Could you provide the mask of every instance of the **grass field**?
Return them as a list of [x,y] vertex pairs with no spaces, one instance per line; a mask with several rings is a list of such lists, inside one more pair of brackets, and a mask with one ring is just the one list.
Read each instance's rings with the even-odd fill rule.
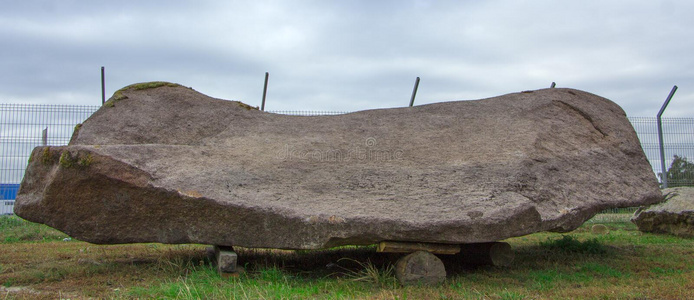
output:
[[[217,274],[206,255],[206,245],[173,245],[151,244],[121,245],[96,245],[68,239],[63,233],[42,225],[30,223],[15,217],[0,217],[0,299],[176,298],[183,299],[481,299],[694,299],[694,239],[640,233],[628,220],[628,214],[615,214],[594,219],[569,234],[541,233],[506,240],[515,249],[516,259],[512,267],[504,268],[491,267],[471,268],[456,263],[457,258],[441,256],[447,265],[448,276],[443,285],[432,287],[400,287],[392,272],[392,266],[398,255],[376,253],[374,247],[350,247],[318,251],[289,251],[254,249],[237,249],[240,264],[246,270],[239,277],[223,277]],[[609,234],[595,235],[590,232],[590,225],[603,224],[609,228]]]

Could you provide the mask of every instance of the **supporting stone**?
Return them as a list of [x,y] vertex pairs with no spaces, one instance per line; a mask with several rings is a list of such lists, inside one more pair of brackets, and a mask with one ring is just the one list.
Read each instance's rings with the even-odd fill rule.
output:
[[460,255],[464,264],[473,265],[488,265],[504,267],[511,265],[515,257],[515,255],[510,245],[504,242],[491,242],[489,243],[479,243],[465,244],[461,245],[461,250]]
[[377,252],[394,253],[412,253],[418,251],[425,251],[436,254],[441,254],[452,255],[460,252],[460,245],[445,244],[423,243],[402,242],[384,241],[379,243],[377,250]]
[[601,224],[596,224],[591,227],[591,233],[597,235],[601,235],[608,234],[609,232],[609,230],[605,225]]
[[442,283],[446,277],[445,267],[442,261],[432,253],[425,251],[417,251],[401,258],[396,262],[395,269],[395,274],[397,278],[402,285],[415,285],[419,284],[426,285],[433,285]]
[[631,221],[637,225],[640,231],[654,233],[665,233],[687,238],[694,238],[694,187],[677,187],[662,190],[666,202],[652,206],[646,209],[639,209],[635,214]]
[[238,256],[231,246],[219,246],[215,245],[214,248],[215,254],[215,258],[217,269],[220,274],[229,273],[238,273],[237,264],[237,260]]
[[206,248],[205,253],[208,260],[211,264],[212,265],[216,266],[216,259],[215,246],[209,246],[207,247]]

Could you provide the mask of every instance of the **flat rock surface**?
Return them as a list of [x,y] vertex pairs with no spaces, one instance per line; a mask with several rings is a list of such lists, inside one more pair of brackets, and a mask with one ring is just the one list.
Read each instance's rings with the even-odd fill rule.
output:
[[683,237],[694,237],[694,187],[677,187],[663,190],[663,194],[668,199],[667,201],[636,212],[632,220],[638,227],[640,231],[646,232],[671,234]]
[[383,241],[404,241],[454,244],[488,242],[547,230],[570,231],[605,208],[649,205],[663,200],[658,184],[633,129],[619,105],[598,96],[574,89],[549,89],[510,94],[484,100],[447,102],[402,108],[370,110],[332,116],[290,116],[261,112],[242,103],[211,98],[185,87],[169,84],[153,88],[128,87],[116,93],[108,103],[77,128],[68,147],[39,147],[34,150],[15,204],[15,213],[28,220],[48,224],[76,238],[95,243],[165,242],[296,249],[313,249],[352,244],[371,244]]

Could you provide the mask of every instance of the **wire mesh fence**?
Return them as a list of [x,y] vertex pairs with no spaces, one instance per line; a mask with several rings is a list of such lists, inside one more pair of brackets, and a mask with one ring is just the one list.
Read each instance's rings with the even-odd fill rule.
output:
[[81,123],[100,107],[98,106],[49,105],[12,104],[0,104],[0,198],[0,214],[11,214],[14,203],[14,199],[25,170],[28,158],[33,148],[44,144],[53,146],[64,145],[68,143],[76,124]]
[[[668,186],[672,187],[686,185],[694,185],[694,165],[692,165],[690,159],[694,158],[694,118],[662,118],[665,165],[669,171],[672,167],[672,172],[668,172],[672,180],[668,180]],[[661,175],[662,171],[658,138],[657,121],[655,117],[630,117],[629,119],[636,131],[644,151],[656,175],[662,180]],[[677,165],[678,162],[683,163],[683,168],[689,168],[687,172],[681,172],[681,174],[675,174],[678,168],[673,168],[673,161]]]
[[[44,144],[52,146],[66,145],[69,141],[75,126],[83,122],[101,106],[6,104],[0,104],[0,185],[0,214],[11,214],[16,193],[24,173],[28,158],[33,148]],[[666,164],[667,168],[674,167],[669,181],[670,185],[694,185],[694,165],[687,160],[694,157],[694,118],[663,118],[663,127]],[[660,178],[661,168],[656,117],[630,117],[629,119],[636,131],[644,151],[653,169],[654,174]],[[273,113],[302,116],[334,115],[348,113],[336,111],[320,111],[299,110],[295,111],[267,111]],[[45,129],[47,132],[45,142],[42,135]],[[622,209],[610,213],[625,213]]]
[[690,161],[694,156],[694,140],[692,137],[694,134],[694,122],[689,118],[669,118],[662,120],[663,131],[668,134],[664,134],[665,164],[668,169],[667,174],[667,179],[668,187],[687,186],[694,186],[694,164]]
[[267,111],[271,113],[272,113],[288,115],[305,116],[313,116],[332,115],[336,115],[348,113],[349,112],[331,111],[309,111],[301,110],[299,111]]

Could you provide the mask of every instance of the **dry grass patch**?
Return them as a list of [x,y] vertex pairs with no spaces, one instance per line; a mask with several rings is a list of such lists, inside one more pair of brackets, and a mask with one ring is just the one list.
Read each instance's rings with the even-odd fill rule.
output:
[[175,299],[306,299],[550,299],[694,299],[694,240],[662,235],[645,234],[638,232],[633,224],[624,222],[604,222],[610,233],[597,235],[590,232],[592,222],[568,234],[540,233],[507,240],[515,250],[517,261],[509,268],[483,267],[468,267],[460,263],[456,257],[441,256],[447,265],[448,277],[444,285],[433,287],[400,287],[389,270],[399,255],[375,253],[375,247],[348,247],[317,251],[292,251],[238,248],[239,263],[247,271],[237,278],[220,277],[210,264],[204,245],[172,245],[150,244],[126,245],[97,245],[76,241],[64,241],[60,232],[41,227],[30,234],[16,228],[0,231],[0,240],[10,240],[0,245],[0,297],[24,299],[152,298]]
[[0,283],[7,287],[15,286],[30,287],[48,298],[54,298],[63,294],[74,294],[86,297],[111,297],[117,292],[134,287],[157,284],[162,280],[176,280],[182,273],[189,272],[188,267],[197,264],[206,264],[202,246],[167,246],[154,244],[148,245],[97,245],[81,242],[71,242],[53,241],[41,243],[22,243],[0,244],[0,259],[3,263],[0,272]]

